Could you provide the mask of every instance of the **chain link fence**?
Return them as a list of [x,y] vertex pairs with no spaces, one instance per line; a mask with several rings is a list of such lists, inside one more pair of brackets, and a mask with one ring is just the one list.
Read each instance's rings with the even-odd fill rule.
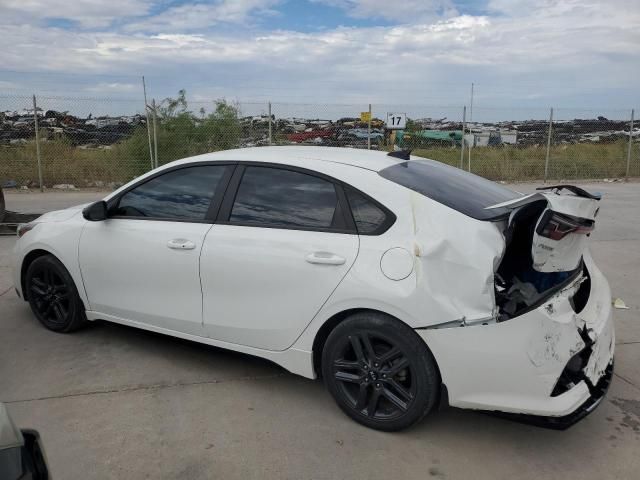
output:
[[[383,150],[408,148],[418,155],[447,163],[494,180],[504,181],[601,179],[640,176],[640,122],[632,127],[631,110],[509,109],[505,108],[367,104],[323,104],[216,101],[188,101],[181,91],[176,98],[149,102],[147,109],[140,99],[25,96],[0,96],[0,185],[6,188],[73,187],[113,188],[155,167],[177,159],[208,152],[239,147],[300,144]],[[392,132],[384,127],[389,112],[407,114],[406,129]]]

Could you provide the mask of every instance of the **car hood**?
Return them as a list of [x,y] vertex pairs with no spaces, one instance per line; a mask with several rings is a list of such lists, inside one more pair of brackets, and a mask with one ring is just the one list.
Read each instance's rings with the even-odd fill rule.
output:
[[48,212],[42,215],[33,221],[40,223],[43,222],[61,222],[69,220],[83,210],[89,203],[80,205],[61,210],[54,211]]

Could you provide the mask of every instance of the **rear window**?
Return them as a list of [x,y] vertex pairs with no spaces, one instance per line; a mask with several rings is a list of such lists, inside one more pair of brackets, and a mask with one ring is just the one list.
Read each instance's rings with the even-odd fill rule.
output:
[[489,220],[497,218],[509,213],[508,208],[485,209],[485,207],[521,197],[519,193],[484,178],[437,161],[422,159],[403,162],[384,169],[379,172],[382,177],[401,185],[473,218],[481,220]]

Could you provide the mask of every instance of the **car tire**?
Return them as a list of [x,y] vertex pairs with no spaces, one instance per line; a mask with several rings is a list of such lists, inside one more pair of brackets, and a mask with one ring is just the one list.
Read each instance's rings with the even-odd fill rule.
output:
[[26,295],[32,310],[41,323],[50,330],[63,333],[72,332],[84,326],[87,322],[84,305],[78,294],[74,281],[65,267],[58,259],[51,255],[45,255],[37,258],[28,266],[25,279]]
[[322,371],[325,384],[340,408],[355,421],[372,428],[385,431],[396,431],[404,429],[423,419],[434,407],[439,396],[440,380],[435,360],[424,341],[408,326],[395,318],[376,312],[363,312],[352,315],[337,325],[327,338],[322,355]]

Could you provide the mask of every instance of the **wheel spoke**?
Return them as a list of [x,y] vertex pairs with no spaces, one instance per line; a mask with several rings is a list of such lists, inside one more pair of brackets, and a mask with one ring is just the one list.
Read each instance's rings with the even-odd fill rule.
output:
[[35,284],[35,282],[32,282],[32,284],[30,290],[38,296],[43,296],[46,294],[45,290],[41,287]]
[[404,401],[408,401],[412,399],[412,394],[407,388],[400,384],[396,380],[392,379],[387,382],[389,388],[396,392]]
[[388,388],[384,388],[382,393],[387,400],[388,400],[394,405],[398,408],[403,411],[407,411],[407,403],[402,400],[390,390]]
[[54,302],[52,301],[45,301],[46,309],[44,309],[43,315],[46,317],[48,317],[52,310],[54,305]]
[[60,306],[57,302],[52,302],[53,307],[53,311],[57,320],[60,322],[64,322],[65,316]]
[[355,335],[352,335],[348,337],[351,344],[357,359],[361,362],[365,362],[366,360],[359,337]]
[[407,358],[406,357],[402,357],[388,369],[388,374],[392,376],[395,375],[403,369],[408,367],[410,364]]
[[361,382],[360,386],[356,403],[355,408],[358,411],[362,411],[365,407],[367,404],[367,393],[368,387],[366,384],[362,383]]
[[355,361],[350,361],[342,359],[337,359],[339,360],[335,360],[333,364],[334,368],[339,369],[348,369],[346,370],[353,369],[361,369],[362,365],[359,362]]
[[391,361],[396,359],[398,356],[402,355],[402,354],[401,350],[396,347],[392,347],[392,348],[380,356],[379,359],[380,363],[383,364]]
[[46,285],[47,284],[49,286],[53,285],[53,283],[52,274],[50,269],[46,268],[43,273],[43,279]]
[[33,277],[35,278],[32,278],[32,284],[44,290],[47,288],[46,284],[42,279]]
[[375,389],[374,389],[367,406],[367,414],[369,417],[373,417],[375,415],[379,401],[380,396],[381,394],[379,390]]
[[362,379],[363,378],[359,375],[355,374],[341,371],[337,371],[334,375],[335,379],[340,381],[350,383],[357,383],[357,384],[361,383]]
[[361,335],[362,342],[363,344],[369,359],[372,361],[376,359],[377,359],[373,346],[371,343],[369,336],[366,332]]

